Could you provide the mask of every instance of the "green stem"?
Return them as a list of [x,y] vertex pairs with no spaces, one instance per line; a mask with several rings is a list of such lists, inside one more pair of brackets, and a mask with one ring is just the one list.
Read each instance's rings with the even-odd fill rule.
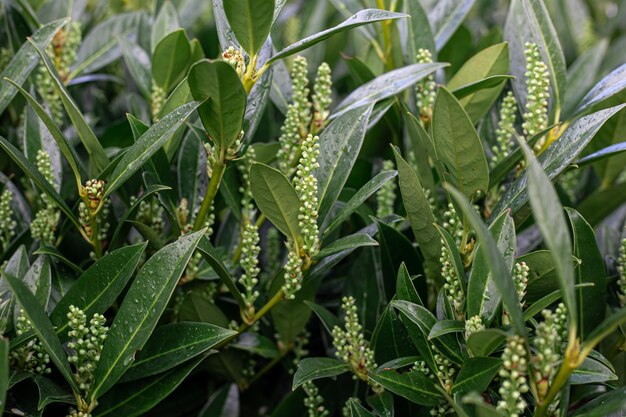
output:
[[225,169],[226,165],[223,161],[223,158],[219,158],[212,167],[212,175],[200,209],[194,224],[194,231],[201,229],[204,225],[211,206],[219,188]]

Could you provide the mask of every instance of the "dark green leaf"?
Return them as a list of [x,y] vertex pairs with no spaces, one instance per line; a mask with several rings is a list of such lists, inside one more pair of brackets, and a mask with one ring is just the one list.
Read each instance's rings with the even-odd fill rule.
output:
[[437,51],[441,50],[456,31],[462,23],[474,4],[476,0],[439,0],[429,12],[428,16],[435,39]]
[[145,98],[150,98],[151,96],[152,75],[151,70],[152,64],[149,56],[145,50],[135,43],[125,38],[118,38],[118,42],[120,45],[124,60],[129,71],[138,88]]
[[300,202],[297,193],[287,178],[279,171],[266,165],[258,163],[253,163],[250,169],[250,178],[252,194],[261,212],[286,236],[296,241],[300,235],[300,231],[298,217]]
[[455,320],[438,320],[432,327],[428,335],[428,339],[434,339],[447,334],[461,332],[465,332],[465,326],[464,322]]
[[484,329],[470,334],[467,342],[469,350],[476,356],[488,356],[501,346],[506,340],[508,333],[498,329]]
[[479,392],[483,392],[491,382],[499,370],[502,364],[502,360],[498,358],[486,357],[470,358],[464,363],[459,372],[452,387],[452,393],[460,395],[474,391]]
[[3,337],[0,337],[0,415],[2,415],[5,407],[6,396],[9,386],[9,340]]
[[612,415],[616,413],[622,413],[626,405],[626,387],[620,387],[620,388],[613,390],[601,395],[584,405],[573,413],[571,417],[604,417]]
[[146,242],[126,247],[108,253],[84,272],[57,304],[50,316],[50,320],[56,328],[56,332],[62,340],[66,340],[68,327],[67,314],[71,305],[81,308],[88,318],[96,314],[103,314],[113,303],[125,287],[135,270],[146,247]]
[[169,324],[156,328],[136,358],[134,363],[122,377],[121,381],[126,382],[154,375],[168,370],[206,351],[221,342],[238,333],[234,331],[225,329],[206,323],[182,322]]
[[315,257],[319,259],[335,254],[347,249],[353,249],[366,246],[378,246],[378,242],[365,233],[357,233],[340,238],[322,249]]
[[229,64],[223,61],[216,61],[202,60],[192,66],[187,79],[191,93],[194,99],[202,103],[198,110],[202,122],[209,136],[219,150],[225,151],[234,144],[241,131],[246,104],[246,92],[234,68]]
[[259,51],[265,42],[270,32],[274,18],[275,0],[226,0],[223,5],[225,14],[232,30],[243,49],[251,56],[255,56]]
[[581,113],[590,108],[594,105],[618,93],[626,88],[626,64],[624,64],[606,76],[591,89],[583,99],[575,113]]
[[309,301],[305,301],[305,303],[315,314],[320,320],[320,321],[328,333],[331,334],[334,327],[340,325],[339,319],[334,315],[329,310],[322,306]]
[[37,409],[42,411],[48,404],[55,403],[77,404],[74,396],[61,388],[56,383],[49,379],[39,375],[37,375],[33,378],[37,387],[39,395],[39,399]]
[[182,106],[167,115],[152,126],[143,134],[137,140],[124,155],[118,165],[114,170],[109,177],[109,183],[105,190],[105,198],[122,185],[154,155],[172,136],[198,106],[198,102],[193,102]]
[[310,381],[317,379],[333,377],[344,373],[350,370],[349,365],[344,362],[337,359],[329,358],[305,358],[298,362],[298,368],[295,373],[292,386],[292,390],[294,390],[304,383]]
[[180,29],[168,34],[158,43],[152,57],[152,77],[155,83],[167,93],[185,77],[191,62],[191,47],[184,30]]
[[619,379],[615,373],[615,370],[600,361],[588,356],[580,366],[576,368],[570,377],[569,381],[571,385],[594,384],[598,384]]
[[360,403],[356,398],[350,398],[346,404],[349,408],[351,417],[376,417],[364,407]]
[[608,158],[626,151],[626,142],[621,142],[616,144],[609,146],[601,150],[588,155],[581,159],[575,163],[580,167],[584,166],[586,165],[603,159]]
[[187,234],[160,250],[147,261],[133,282],[124,299],[111,326],[109,333],[102,350],[101,358],[95,371],[93,387],[91,393],[92,399],[97,398],[110,389],[132,364],[137,350],[141,349],[154,329],[172,294],[176,285],[199,241],[206,231],[205,229],[198,232]]
[[413,370],[403,373],[393,370],[383,370],[385,369],[374,372],[370,372],[369,379],[395,394],[405,398],[412,402],[422,405],[433,406],[438,404],[441,400],[441,395],[435,388],[434,381],[419,371]]
[[363,143],[373,105],[360,107],[346,113],[331,122],[324,130],[319,138],[320,152],[318,157],[319,167],[315,172],[318,183],[319,195],[319,204],[318,217],[323,221],[331,210],[349,176],[353,166],[358,156]]

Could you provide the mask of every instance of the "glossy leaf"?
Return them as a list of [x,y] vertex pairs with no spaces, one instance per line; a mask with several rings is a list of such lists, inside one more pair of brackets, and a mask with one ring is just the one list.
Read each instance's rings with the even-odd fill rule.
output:
[[250,178],[252,194],[261,212],[287,237],[297,240],[300,235],[298,216],[300,204],[298,196],[295,190],[287,178],[279,171],[266,165],[258,163],[253,163],[250,169]]
[[460,103],[449,91],[443,87],[439,89],[433,110],[432,128],[437,158],[441,160],[451,174],[449,179],[457,188],[470,199],[479,191],[487,192],[489,184],[489,171],[485,154],[480,140],[472,122]]
[[607,75],[590,90],[585,96],[576,111],[576,113],[581,113],[592,107],[594,105],[618,93],[626,88],[626,64],[624,64]]
[[511,317],[511,322],[517,334],[524,335],[526,332],[523,321],[523,317],[519,302],[518,296],[511,277],[511,271],[504,259],[503,255],[500,251],[496,242],[486,226],[472,207],[470,203],[460,192],[448,186],[448,191],[467,219],[477,235],[479,243],[485,247],[486,255],[490,265],[491,275],[496,288],[502,297],[502,301],[508,312]]
[[255,56],[264,44],[270,32],[274,18],[275,0],[226,0],[223,4],[225,14],[232,30],[243,49],[251,56]]
[[395,394],[405,398],[412,402],[422,405],[431,406],[437,405],[441,399],[441,395],[435,388],[434,381],[422,373],[414,369],[404,373],[400,373],[394,370],[383,370],[385,369],[374,372],[370,372],[369,379]]
[[435,41],[426,12],[423,7],[420,1],[409,1],[405,3],[406,12],[410,17],[410,36],[408,40],[410,44],[408,48],[411,55],[409,61],[410,62],[414,62],[419,48],[423,48],[429,50],[432,54],[436,53]]
[[374,415],[369,411],[359,402],[354,398],[350,398],[346,403],[346,405],[349,409],[351,417],[374,417]]
[[163,326],[157,327],[137,356],[133,364],[123,376],[121,381],[126,382],[154,375],[168,370],[206,351],[219,343],[232,337],[237,332],[219,327],[206,323],[182,322],[180,323],[171,323]]
[[372,104],[357,108],[332,121],[324,130],[320,136],[319,142],[320,146],[318,159],[319,167],[315,172],[318,183],[318,196],[319,204],[318,217],[323,221],[331,210],[346,182],[359,153],[364,140],[368,122],[373,106]]
[[486,357],[470,358],[463,364],[454,382],[452,389],[452,394],[464,394],[474,391],[479,392],[483,392],[491,382],[502,366],[502,361],[500,358]]
[[318,304],[311,302],[305,301],[305,303],[315,314],[319,319],[322,324],[328,333],[331,334],[334,327],[340,325],[340,322],[338,318],[326,308]]
[[577,86],[574,88],[567,88],[565,92],[563,107],[563,114],[567,117],[573,114],[576,108],[584,96],[592,88],[595,78],[589,74],[599,74],[601,69],[601,65],[606,53],[608,46],[608,39],[603,39],[577,57],[568,69],[567,76],[567,84]]
[[34,332],[50,357],[51,362],[54,364],[69,385],[75,392],[79,392],[74,380],[65,352],[61,343],[45,311],[35,296],[26,285],[20,279],[6,273],[2,275],[11,288],[26,316],[32,323]]
[[595,398],[578,409],[572,414],[572,417],[604,417],[622,412],[626,406],[626,387],[621,387],[605,393]]
[[140,14],[136,12],[131,12],[112,17],[97,25],[85,36],[77,53],[75,64],[70,75],[70,79],[84,73],[90,73],[98,70],[102,68],[116,60],[120,57],[121,52],[117,44],[117,37],[126,37],[136,30],[140,19]]
[[42,376],[38,375],[33,378],[38,390],[39,398],[37,406],[38,410],[43,410],[48,404],[57,403],[76,404],[76,398],[51,380]]
[[[459,69],[448,83],[446,88],[450,90],[459,100],[467,112],[474,125],[482,118],[493,105],[503,89],[505,80],[509,70],[509,52],[507,43],[500,43],[489,47],[481,51],[472,57]],[[462,91],[477,87],[475,83],[482,81],[496,81],[494,85],[489,88],[467,94]],[[505,76],[505,78],[495,79],[492,77]],[[463,92],[463,98],[460,97],[460,92]]]
[[455,320],[438,320],[432,327],[428,335],[428,339],[433,339],[447,334],[461,332],[465,332],[465,327],[464,322],[459,321]]
[[293,55],[318,43],[338,33],[360,26],[380,21],[391,20],[408,17],[406,14],[398,13],[375,9],[365,9],[358,12],[354,15],[338,25],[334,27],[312,35],[288,46],[271,57],[266,64],[268,66],[277,61],[289,56]]
[[612,157],[621,153],[626,152],[626,142],[621,142],[616,144],[609,146],[599,151],[595,152],[580,159],[576,163],[579,167],[596,162],[600,160]]
[[442,63],[421,63],[411,65],[390,71],[381,75],[352,91],[335,109],[330,118],[336,118],[351,110],[392,97],[409,88],[424,78],[447,65]]
[[315,257],[319,259],[335,254],[348,249],[354,249],[367,246],[378,246],[378,242],[367,234],[357,232],[357,233],[340,238],[322,249]]
[[349,365],[344,362],[337,359],[329,358],[303,358],[299,363],[293,379],[292,390],[294,390],[304,383],[316,379],[332,377],[343,374],[349,370]]
[[439,269],[439,259],[441,252],[440,236],[434,225],[435,221],[434,217],[424,191],[422,184],[410,165],[405,161],[394,147],[394,154],[398,171],[399,181],[399,186],[404,205],[413,233],[421,251],[429,267],[433,271]]
[[109,195],[114,191],[121,186],[133,175],[166,143],[200,104],[196,102],[183,105],[169,114],[150,127],[145,133],[141,135],[124,155],[109,177],[109,181],[108,185],[105,189],[105,197]]
[[575,282],[574,269],[570,259],[572,255],[572,246],[562,207],[555,190],[549,179],[532,152],[524,142],[520,142],[528,166],[527,170],[528,176],[528,193],[535,220],[540,230],[547,248],[551,251],[556,268],[558,278],[563,294],[563,299],[567,308],[569,317],[572,323],[570,326],[577,324],[578,316],[577,302],[574,288]]
[[149,56],[145,50],[135,43],[124,38],[118,38],[118,42],[120,46],[123,57],[127,67],[136,84],[143,96],[147,98],[151,97],[152,72],[151,74],[152,63]]
[[218,149],[225,150],[234,144],[241,131],[246,104],[246,93],[238,75],[231,65],[223,61],[214,61],[202,60],[191,67],[188,77],[188,82],[192,96],[196,101],[203,102],[198,110],[202,122],[211,139]]
[[25,41],[23,44],[3,70],[0,76],[0,114],[2,114],[17,93],[17,89],[9,84],[6,80],[7,78],[13,80],[16,84],[21,85],[27,80],[33,70],[39,64],[39,56],[32,44],[36,44],[41,48],[46,48],[52,40],[59,29],[68,22],[68,19],[60,19],[51,22],[43,26],[33,34],[30,41]]
[[98,398],[112,387],[132,364],[137,350],[141,349],[154,329],[173,292],[175,287],[199,241],[205,232],[204,229],[198,232],[184,235],[176,241],[164,247],[151,257],[144,265],[130,287],[116,315],[102,350],[101,358],[95,371],[93,388],[91,392],[92,398]]
[[104,396],[98,400],[98,406],[94,413],[94,417],[123,415],[127,417],[133,417],[142,415],[159,403],[180,385],[191,372],[206,356],[203,355],[184,364],[168,372],[156,376],[135,381],[125,384],[121,384],[117,385]]
[[69,326],[67,315],[71,305],[75,306],[83,310],[86,316],[90,318],[95,314],[103,314],[113,303],[126,286],[134,272],[146,247],[146,242],[125,247],[108,253],[84,272],[57,304],[50,316],[50,320],[56,328],[56,332],[63,341],[68,339],[67,333]]
[[191,62],[191,47],[183,28],[170,33],[160,40],[156,47],[152,56],[152,77],[155,83],[167,93],[185,77]]
[[328,226],[324,229],[323,236],[327,236],[337,228],[371,196],[385,184],[394,178],[398,175],[397,171],[384,171],[379,173],[373,178],[359,189],[346,203],[343,208],[339,211]]
[[437,50],[441,50],[456,31],[472,8],[476,0],[441,0],[435,3],[437,4],[429,11],[428,16],[435,39]]
[[467,342],[469,350],[476,356],[488,356],[496,350],[503,344],[504,344],[508,335],[507,333],[501,330],[493,328],[490,328],[471,333]]

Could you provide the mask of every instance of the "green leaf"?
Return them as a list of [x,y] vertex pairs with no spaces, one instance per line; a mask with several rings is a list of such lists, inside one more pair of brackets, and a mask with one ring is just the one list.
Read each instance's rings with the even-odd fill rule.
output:
[[68,78],[72,79],[83,73],[90,73],[102,68],[116,60],[120,57],[121,52],[117,45],[117,37],[127,37],[135,31],[136,31],[141,18],[141,14],[136,12],[118,14],[110,18],[95,26],[82,41],[76,56],[76,61]]
[[502,301],[508,312],[511,317],[511,322],[517,334],[525,335],[526,331],[518,297],[511,275],[511,270],[508,266],[493,237],[486,226],[472,207],[469,201],[458,191],[450,187],[446,187],[454,200],[460,208],[474,230],[478,238],[479,243],[485,247],[486,255],[490,265],[491,275],[496,288],[502,297]]
[[130,287],[116,315],[102,350],[101,358],[95,371],[93,387],[91,393],[91,399],[98,398],[113,386],[132,364],[137,350],[141,349],[150,336],[167,304],[200,239],[207,230],[203,229],[201,231],[184,235],[174,242],[166,246],[153,255],[144,265]]
[[441,251],[440,237],[438,232],[434,225],[435,221],[434,217],[420,181],[410,165],[404,160],[394,147],[394,152],[399,179],[399,187],[406,212],[409,219],[414,236],[431,272],[438,270]]
[[461,332],[465,332],[465,327],[464,322],[455,320],[438,320],[432,327],[428,335],[428,339],[434,339],[447,334]]
[[76,405],[76,400],[74,396],[63,389],[51,380],[40,375],[35,375],[34,381],[37,386],[39,397],[37,408],[39,410],[43,410],[48,404],[57,403],[63,403]]
[[303,301],[319,319],[322,324],[328,333],[331,334],[334,327],[340,325],[340,321],[336,316],[323,306],[307,301]]
[[598,396],[575,411],[571,416],[574,417],[604,417],[623,412],[624,408],[626,405],[626,387],[621,387]]
[[54,201],[60,209],[77,228],[81,227],[77,219],[72,211],[67,205],[63,199],[46,179],[41,174],[37,168],[16,148],[4,138],[0,136],[0,146],[19,167],[33,182],[37,187]]
[[357,108],[344,114],[330,123],[323,131],[319,140],[320,145],[318,158],[319,166],[315,172],[318,184],[318,193],[319,205],[318,216],[320,220],[324,220],[333,207],[346,182],[360,151],[367,130],[368,122],[373,106],[373,104]]
[[452,394],[457,394],[462,395],[474,391],[481,393],[486,389],[500,369],[502,362],[501,358],[483,357],[470,358],[464,363],[459,372],[452,387]]
[[49,298],[51,293],[51,269],[48,257],[42,256],[36,259],[25,274],[23,280],[35,295],[38,300],[44,309],[47,310]]
[[578,314],[577,303],[574,287],[575,283],[574,268],[570,260],[572,255],[572,247],[568,229],[562,207],[553,185],[535,157],[531,149],[522,141],[518,141],[525,155],[528,166],[527,170],[528,178],[528,192],[535,221],[543,237],[545,245],[551,251],[556,268],[558,281],[563,292],[563,299],[567,308],[571,326],[577,326]]
[[91,157],[97,169],[102,170],[106,168],[110,162],[100,142],[88,124],[84,116],[66,89],[64,84],[47,54],[31,40],[33,46],[39,54],[43,64],[49,75],[54,89],[60,98],[67,113],[72,123],[76,129],[78,135],[86,150]]
[[123,57],[127,67],[135,83],[142,94],[147,99],[151,97],[152,71],[151,73],[152,64],[149,56],[145,50],[135,43],[123,37],[118,37],[118,42],[120,46]]
[[351,417],[376,417],[364,407],[360,403],[356,398],[349,398],[346,404],[349,408]]
[[122,185],[131,177],[166,143],[200,104],[196,102],[192,102],[184,105],[173,111],[153,125],[143,134],[136,141],[128,150],[109,177],[109,183],[105,190],[105,198]]
[[86,316],[90,318],[96,313],[103,314],[113,303],[119,294],[123,291],[134,272],[146,247],[146,242],[125,247],[108,253],[83,273],[56,305],[50,316],[50,321],[56,327],[56,332],[63,342],[68,339],[67,332],[69,325],[67,318],[70,306],[75,306],[84,311]]
[[576,270],[576,284],[591,284],[591,288],[579,288],[576,292],[578,303],[580,336],[583,341],[587,334],[599,325],[603,319],[606,307],[607,291],[606,276],[604,259],[597,245],[594,230],[580,214],[573,209],[566,208],[573,235],[573,255],[580,260],[580,265]]
[[23,309],[26,316],[32,323],[34,332],[50,357],[50,359],[63,376],[69,385],[76,392],[80,392],[74,381],[67,357],[60,341],[45,311],[35,296],[26,285],[20,279],[8,274],[4,273],[2,275],[11,288],[19,303]]
[[492,328],[486,329],[471,333],[467,341],[468,348],[472,352],[474,356],[488,356],[500,347],[505,341],[508,335],[507,333],[501,330]]
[[563,115],[567,118],[573,115],[574,111],[584,96],[590,89],[593,85],[595,78],[589,74],[599,74],[601,71],[601,65],[605,56],[609,43],[608,39],[601,39],[601,40],[578,56],[568,69],[567,76],[567,84],[576,86],[576,88],[567,88],[565,92],[563,107]]
[[[467,301],[466,307],[467,317],[480,316],[489,324],[494,318],[501,301],[501,297],[499,293],[496,289],[491,274],[490,262],[487,256],[487,249],[481,245],[476,248],[475,256],[468,282]],[[516,242],[515,225],[511,216],[505,212],[495,219],[488,229],[497,243],[499,251],[503,254],[506,265],[511,271],[515,260],[515,255],[517,248]]]
[[580,167],[614,156],[624,152],[626,152],[626,142],[621,142],[616,144],[609,146],[591,154],[584,157],[575,163]]
[[480,140],[472,122],[460,103],[449,91],[442,87],[440,87],[433,109],[432,128],[437,158],[441,160],[449,171],[452,183],[470,199],[479,191],[487,192],[489,184],[489,171],[484,151]]
[[477,92],[483,90],[498,86],[503,83],[513,78],[512,76],[508,75],[494,75],[488,77],[459,87],[451,91],[456,98],[460,100]]
[[368,246],[378,246],[378,242],[367,234],[358,232],[338,239],[329,245],[325,247],[316,255],[315,259],[320,259],[340,252],[347,249],[351,249]]
[[621,325],[626,322],[626,307],[619,310],[608,317],[593,330],[588,336],[582,346],[583,350],[591,350],[606,337],[610,335],[614,331]]
[[433,8],[429,11],[428,16],[435,39],[437,51],[440,51],[456,31],[462,23],[474,4],[476,0],[439,0]]
[[298,217],[300,202],[297,193],[287,178],[279,171],[266,165],[258,163],[253,163],[250,169],[250,180],[252,193],[257,205],[263,214],[286,236],[296,241],[300,235],[300,231]]
[[225,14],[232,30],[243,49],[251,56],[256,56],[268,37],[274,18],[275,0],[226,0],[223,5]]
[[391,20],[408,17],[406,14],[390,12],[376,9],[364,9],[354,15],[338,25],[334,27],[315,34],[305,38],[283,49],[269,59],[265,65],[268,66],[277,61],[285,58],[310,47],[336,34],[350,29],[356,27],[380,21]]
[[0,337],[0,415],[2,415],[5,407],[6,397],[9,386],[9,340],[3,337]]
[[121,416],[130,417],[141,416],[159,403],[170,394],[186,379],[193,369],[201,363],[206,357],[206,355],[202,355],[168,372],[152,377],[139,380],[124,384],[118,384],[104,396],[98,400],[98,406],[94,413],[94,417],[109,416]]
[[594,105],[613,96],[626,88],[626,65],[625,63],[606,76],[593,87],[585,96],[576,111],[576,113],[581,113],[592,107]]
[[390,180],[397,176],[397,171],[382,171],[364,185],[346,202],[344,206],[336,215],[328,226],[324,230],[323,235],[324,237],[329,235],[338,227],[353,213],[371,196]]
[[[499,43],[483,50],[472,57],[459,69],[448,83],[447,87],[458,99],[475,125],[485,115],[494,104],[504,87],[503,81],[511,77],[507,75],[509,71],[509,52],[507,43]],[[468,93],[464,91],[476,89],[481,81],[486,84],[495,81],[493,85],[486,89]]]
[[199,241],[197,248],[207,263],[211,266],[222,282],[229,290],[231,294],[235,299],[240,307],[243,309],[247,306],[243,297],[243,296],[235,284],[235,282],[229,273],[227,268],[222,262],[219,255],[216,253],[215,249],[208,238],[206,237]]
[[512,83],[515,95],[522,108],[526,107],[527,100],[525,58],[524,54],[525,42],[532,42],[537,44],[541,54],[542,59],[547,65],[550,77],[551,115],[550,123],[558,122],[555,116],[561,108],[566,87],[566,66],[559,40],[543,0],[513,0],[510,7],[504,30],[504,39],[509,42],[511,58],[511,73],[515,78]]
[[209,136],[219,150],[225,151],[234,144],[241,131],[246,104],[246,93],[241,81],[234,68],[229,64],[223,61],[216,61],[202,60],[191,67],[187,81],[194,100],[203,102],[198,110],[202,122]]
[[609,366],[589,356],[583,362],[580,366],[576,368],[570,377],[569,383],[573,385],[594,384],[599,384],[619,379],[614,370],[608,361]]
[[387,72],[364,84],[354,90],[335,108],[331,118],[336,118],[351,110],[392,97],[409,88],[424,78],[447,65],[443,63],[421,63],[407,66]]
[[165,1],[158,11],[158,13],[151,28],[150,41],[151,53],[154,53],[156,47],[161,40],[171,32],[181,27],[180,19],[176,7],[172,1]]
[[[437,321],[436,317],[425,307],[407,301],[397,300],[392,300],[391,305],[399,311],[404,316],[419,328],[419,330],[426,339]],[[445,356],[452,361],[459,364],[463,363],[465,359],[464,355],[456,337],[451,334],[446,334],[431,341],[441,352]]]
[[31,42],[44,49],[48,46],[59,29],[68,23],[68,18],[53,21],[40,28],[33,34],[31,39],[22,45],[2,72],[0,76],[0,114],[2,114],[17,93],[17,89],[8,84],[5,79],[11,79],[19,85],[22,85],[28,78],[33,70],[39,62],[39,56],[36,50],[32,46]]
[[269,359],[276,359],[282,356],[274,341],[257,333],[249,332],[238,334],[237,341],[228,345],[232,347],[256,355]]
[[329,358],[305,358],[299,361],[298,366],[293,379],[292,390],[294,390],[304,383],[310,381],[317,379],[333,377],[344,373],[350,370],[349,365],[344,362],[337,359]]
[[423,302],[416,289],[407,268],[404,262],[399,266],[396,282],[396,293],[394,297],[395,299],[409,301],[416,304],[423,305]]
[[417,53],[419,48],[427,49],[434,55],[436,52],[435,42],[434,38],[427,15],[420,1],[409,1],[405,3],[406,12],[410,17],[409,29],[410,27],[409,47],[410,55],[408,62],[415,62]]
[[369,373],[369,379],[395,394],[405,398],[412,402],[422,405],[429,406],[438,405],[442,398],[440,393],[436,389],[433,381],[422,373],[414,369],[404,373],[400,373],[394,370],[379,370]]
[[378,417],[393,417],[395,413],[394,404],[394,398],[392,394],[387,391],[382,391],[384,392],[371,395],[367,397],[367,403],[375,412]]
[[188,78],[184,78],[172,92],[167,99],[159,112],[158,117],[160,119],[166,115],[173,111],[177,108],[193,100],[187,79]]
[[406,328],[401,322],[391,305],[387,305],[378,319],[372,335],[371,344],[375,354],[376,359],[380,361],[388,361],[396,358],[415,354],[415,348],[412,343]]
[[167,93],[185,77],[191,62],[191,47],[184,30],[180,29],[168,34],[158,43],[152,57],[152,77],[158,86],[162,88]]
[[[607,120],[626,106],[626,103],[618,106],[587,115],[573,122],[558,139],[549,146],[538,158],[540,164],[548,177],[553,180],[567,168],[571,162],[575,160],[596,134]],[[508,207],[515,213],[528,201],[528,192],[526,186],[528,176],[526,171],[511,184],[496,205],[493,212],[496,216]]]
[[182,322],[180,323],[171,323],[163,326],[157,327],[137,356],[135,362],[121,378],[121,382],[131,381],[150,376],[166,371],[208,350],[221,342],[230,338],[237,333],[233,331],[205,323]]
[[41,105],[31,95],[12,80],[8,79],[6,80],[13,85],[28,102],[49,131],[56,143],[58,147],[70,166],[74,174],[78,190],[82,185],[81,176],[80,171],[74,157],[74,154],[72,149],[56,124]]

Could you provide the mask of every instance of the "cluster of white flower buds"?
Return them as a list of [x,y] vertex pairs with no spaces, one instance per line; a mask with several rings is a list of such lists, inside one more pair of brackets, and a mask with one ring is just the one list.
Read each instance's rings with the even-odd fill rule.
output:
[[[46,52],[63,82],[67,84],[71,68],[75,61],[78,48],[82,39],[81,24],[77,21],[73,21],[65,27],[61,28],[55,35],[51,43],[46,50]],[[36,80],[35,84],[39,92],[47,103],[53,118],[57,123],[61,123],[63,119],[63,107],[61,98],[56,91],[53,80],[44,65],[41,63],[35,76]]]
[[497,410],[504,412],[506,416],[516,417],[522,415],[527,404],[523,396],[529,389],[526,376],[528,365],[526,348],[524,344],[524,339],[519,336],[510,336],[507,341],[507,344],[501,356],[503,365],[499,372],[501,380],[501,385],[499,389],[499,393],[501,397],[497,404]]
[[295,243],[287,242],[286,246],[288,250],[287,261],[284,267],[284,282],[282,288],[286,299],[294,299],[297,292],[301,287],[303,278],[302,269],[303,263],[302,259],[298,253]]
[[[397,185],[393,179],[384,184],[379,190],[376,195],[377,206],[376,217],[383,218],[394,213],[394,206],[396,198],[396,191]],[[396,169],[392,160],[384,160],[382,166],[382,171],[386,171]]]
[[544,321],[538,324],[536,328],[533,344],[535,348],[535,354],[532,359],[532,366],[534,379],[536,384],[539,397],[542,398],[547,394],[551,381],[558,368],[558,362],[560,361],[562,350],[562,345],[566,332],[567,315],[565,305],[561,302],[555,311],[543,310],[542,313]]
[[466,341],[471,334],[481,330],[485,330],[485,326],[482,319],[480,315],[476,315],[469,318],[465,321],[465,335]]
[[433,357],[435,364],[437,368],[436,375],[440,383],[447,392],[451,391],[454,380],[454,376],[456,373],[456,369],[451,361],[443,355],[435,345],[433,343],[430,347],[433,353]]
[[442,226],[455,240],[457,247],[460,247],[462,242],[461,242],[463,235],[463,225],[457,214],[453,204],[449,202],[447,208],[443,213],[442,220],[443,221]]
[[[416,85],[416,104],[420,115],[420,119],[424,122],[429,122],[432,117],[432,111],[436,96],[436,83],[433,75],[430,75]],[[432,55],[430,51],[421,47],[417,52],[416,61],[418,63],[432,63],[433,61]]]
[[[30,228],[31,234],[33,238],[38,239],[45,244],[53,244],[57,225],[60,219],[60,214],[56,209],[56,205],[52,199],[46,194],[41,194],[41,200],[42,208],[36,212],[35,217],[31,223]],[[55,188],[56,182],[50,159],[49,154],[43,150],[39,150],[36,157],[36,162],[37,168],[47,182]]]
[[342,298],[342,309],[345,314],[344,320],[345,324],[345,330],[338,326],[334,326],[332,330],[333,344],[336,349],[336,356],[345,362],[349,364],[356,377],[366,381],[368,380],[368,373],[377,366],[374,359],[374,354],[364,336],[357,309],[354,298],[350,296]]
[[15,230],[17,226],[17,223],[13,217],[13,212],[11,206],[13,195],[11,191],[6,188],[0,195],[0,253],[7,249],[11,240],[15,235]]
[[514,142],[514,137],[516,133],[515,125],[517,109],[516,99],[511,91],[509,91],[502,101],[499,116],[498,125],[496,131],[496,145],[492,146],[493,155],[490,164],[492,168],[509,156],[513,148]]
[[525,262],[516,262],[513,269],[512,274],[513,280],[520,303],[522,307],[525,303],[524,298],[526,294],[527,287],[530,270],[528,266]]
[[324,407],[323,403],[324,399],[319,393],[318,388],[314,385],[312,381],[306,381],[302,386],[306,396],[304,400],[304,404],[307,409],[308,413],[308,417],[325,417],[329,416],[329,411]]
[[622,307],[626,306],[626,238],[623,238],[620,243],[619,247],[619,251],[617,263],[618,276],[618,297],[620,304]]
[[256,160],[256,153],[253,147],[249,147],[237,167],[240,172],[242,185],[239,188],[240,193],[242,194],[242,198],[241,202],[243,218],[249,220],[253,219],[255,208],[254,210],[253,197],[250,182],[250,176],[249,174],[252,163]]
[[67,316],[70,329],[68,333],[70,340],[67,345],[72,353],[68,356],[68,360],[75,368],[74,378],[84,398],[88,397],[92,384],[96,366],[100,359],[101,351],[109,329],[105,326],[106,320],[102,315],[95,313],[88,324],[85,313],[80,309],[72,305],[69,309]]
[[[544,130],[548,127],[548,108],[550,81],[550,76],[547,65],[542,61],[541,54],[537,44],[528,42],[525,45],[526,69],[525,73],[527,89],[527,97],[526,110],[523,115],[524,120],[522,127],[527,140]],[[546,140],[539,140],[535,145],[535,150],[540,150],[543,146]]]
[[[157,234],[162,234],[165,229],[165,224],[163,218],[164,210],[159,201],[155,196],[154,198],[148,198],[141,201],[137,210],[136,221],[149,225]],[[130,206],[136,203],[137,198],[133,195],[130,199]]]
[[246,71],[246,67],[245,58],[242,51],[231,46],[222,52],[222,59],[226,62],[230,64],[236,71],[241,79]]
[[310,257],[315,256],[319,250],[319,237],[317,221],[318,213],[318,187],[316,178],[314,172],[319,166],[317,159],[319,152],[319,138],[309,134],[302,145],[302,153],[293,182],[300,201],[299,216],[298,214],[299,226],[303,240],[303,248]]
[[453,307],[457,317],[462,317],[464,312],[465,296],[462,288],[461,281],[453,262],[452,256],[443,241],[441,241],[442,246],[440,260],[442,265],[441,270],[441,275],[445,281],[444,287],[446,295],[450,303]]
[[[50,363],[50,359],[39,339],[35,337],[23,345],[11,350],[10,355],[10,364],[12,368],[19,369],[41,375],[51,373]],[[23,335],[29,332],[33,329],[32,323],[26,316],[22,308],[20,309],[16,320],[15,331],[17,336]]]
[[260,294],[255,288],[258,283],[258,276],[260,272],[260,268],[258,267],[259,261],[258,257],[261,249],[259,244],[260,240],[258,229],[254,223],[247,223],[244,227],[242,238],[242,253],[240,262],[243,272],[239,279],[240,284],[245,288],[246,292],[244,299],[248,307],[253,307],[255,301]]
[[299,56],[294,59],[291,72],[292,84],[292,102],[288,105],[284,123],[281,129],[281,134],[279,138],[280,148],[277,157],[280,170],[288,176],[292,175],[294,171],[294,166],[298,159],[302,146],[309,134],[315,135],[325,126],[329,113],[329,107],[331,103],[331,90],[332,86],[330,66],[323,62],[318,69],[311,102],[309,98],[310,90],[308,76],[308,64],[304,57]]
[[[109,224],[106,220],[108,216],[110,200],[104,201],[104,181],[96,179],[89,179],[83,187],[83,200],[79,204],[79,222],[86,237],[93,242],[94,239],[101,241],[105,240],[109,228]],[[93,219],[95,219],[95,225],[97,229],[97,235],[94,236],[94,226]]]
[[167,98],[167,94],[165,90],[157,84],[153,78],[152,83],[150,101],[152,118],[153,122],[157,122],[159,119],[159,115],[164,104]]

